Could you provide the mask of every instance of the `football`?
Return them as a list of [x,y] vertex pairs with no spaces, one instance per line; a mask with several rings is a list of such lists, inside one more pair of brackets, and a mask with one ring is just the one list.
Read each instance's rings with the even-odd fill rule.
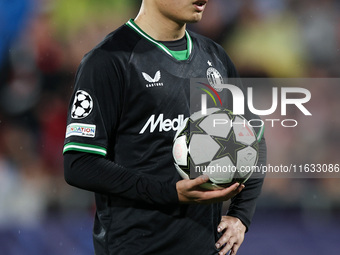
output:
[[202,115],[200,111],[193,114],[188,118],[186,118],[174,137],[173,148],[172,152],[176,169],[183,179],[193,179],[203,174],[209,176],[209,182],[204,184],[202,188],[211,189],[220,189],[231,185],[236,182],[243,183],[250,177],[258,160],[259,154],[259,146],[256,134],[253,128],[243,116],[239,115],[234,115],[229,109],[209,108],[206,115]]
[[93,101],[91,97],[87,92],[82,90],[78,90],[75,95],[72,108],[71,117],[74,119],[81,119],[86,117],[91,113],[93,106]]

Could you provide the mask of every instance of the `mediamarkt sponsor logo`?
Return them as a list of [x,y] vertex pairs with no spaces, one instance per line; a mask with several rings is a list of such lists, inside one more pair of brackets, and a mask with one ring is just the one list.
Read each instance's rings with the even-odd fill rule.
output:
[[160,114],[157,118],[157,120],[155,115],[151,115],[150,117],[143,127],[139,133],[139,134],[143,134],[150,126],[150,133],[153,133],[158,127],[158,131],[161,132],[165,131],[166,132],[171,131],[169,130],[177,131],[179,127],[183,124],[184,118],[184,114],[178,115],[178,117],[171,120],[172,119],[164,119],[164,114]]

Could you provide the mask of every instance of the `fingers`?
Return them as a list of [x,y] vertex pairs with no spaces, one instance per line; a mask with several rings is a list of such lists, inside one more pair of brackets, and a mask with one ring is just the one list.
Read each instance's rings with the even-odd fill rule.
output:
[[222,216],[222,218],[220,224],[218,226],[217,230],[219,233],[226,229],[228,225],[227,220],[226,222]]
[[241,245],[236,244],[235,243],[233,247],[232,247],[230,255],[236,255],[237,252],[240,246]]
[[[220,192],[220,193],[223,197],[223,192],[225,195],[230,193],[233,192],[236,194],[238,193],[245,187],[244,184],[240,184],[237,182],[224,189],[218,190],[214,190]],[[191,183],[192,187],[199,186],[209,181],[209,177],[206,175],[202,175],[192,180]]]
[[221,222],[220,223],[217,228],[217,231],[220,232],[224,231],[224,232],[220,239],[217,241],[216,246],[217,248],[224,247],[220,250],[219,255],[226,254],[230,249],[230,255],[236,255],[237,252],[244,239],[244,235],[246,230],[246,228],[241,221],[237,218],[230,216],[222,216]]
[[243,188],[245,187],[244,184],[234,183],[233,185],[229,186],[229,187],[222,190],[223,192],[224,190],[225,195],[231,194],[233,196],[237,194],[242,191]]
[[205,201],[210,202],[220,202],[228,200],[233,197],[241,191],[244,187],[244,185],[239,185],[237,182],[229,187],[221,190],[206,190],[202,191],[201,196],[201,202],[203,202],[204,204]]
[[231,250],[230,255],[236,255],[237,252],[240,246],[239,241],[236,237],[232,237],[229,235],[223,235],[216,244],[216,248],[220,249],[223,245],[221,244],[224,244],[224,247],[219,251],[219,255],[223,255],[228,253],[229,250],[230,252]]
[[230,251],[229,255],[236,255],[238,250],[240,246],[240,245],[234,243],[230,249],[228,245],[227,245],[217,254],[222,255],[228,254],[229,249]]
[[230,238],[225,244],[225,246],[220,250],[219,255],[223,255],[227,254],[230,249],[231,251],[231,253],[235,250],[235,248],[237,253],[238,248],[236,249],[236,241],[234,238]]
[[237,183],[235,183],[229,187],[222,190],[216,190],[212,192],[209,194],[208,195],[214,196],[222,201],[228,200],[236,195],[240,192],[241,192],[244,187],[244,184],[240,185]]
[[208,180],[209,182],[209,177],[206,175],[202,175],[192,180],[192,187],[199,186],[207,182]]
[[207,190],[202,188],[201,185],[207,182],[210,178],[206,175],[202,175],[192,180],[182,180],[177,182],[176,185],[179,201],[182,203],[202,203],[206,204],[211,203],[227,201],[228,200],[240,192],[244,188],[244,184],[240,185],[236,183],[227,188],[219,190]]
[[[222,247],[224,245],[223,249],[221,250],[219,254],[226,254],[226,252],[230,250],[233,246],[236,240],[235,239],[230,232],[231,231],[227,229],[225,232],[216,243],[215,245],[218,249]],[[227,228],[226,226],[225,228]]]

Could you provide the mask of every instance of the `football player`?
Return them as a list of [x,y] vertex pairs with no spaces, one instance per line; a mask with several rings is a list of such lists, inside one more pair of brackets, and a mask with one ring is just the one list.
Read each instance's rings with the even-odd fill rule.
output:
[[[259,178],[250,179],[243,185],[235,184],[222,190],[204,190],[199,186],[208,181],[208,176],[201,176],[192,180],[182,180],[174,167],[172,155],[172,144],[175,133],[182,119],[190,115],[189,91],[191,78],[206,78],[209,67],[216,77],[237,77],[237,73],[233,64],[222,48],[211,40],[186,30],[186,24],[200,21],[208,0],[143,0],[138,15],[110,34],[84,57],[77,72],[73,96],[70,104],[64,150],[65,179],[70,185],[95,192],[96,210],[93,233],[94,248],[97,255],[106,254],[118,255],[123,254],[226,254],[229,250],[235,255],[243,240],[250,223],[255,209],[256,200],[260,193],[263,179]],[[260,144],[261,155],[258,164],[265,164],[265,143],[263,138]],[[232,199],[227,215],[221,215],[222,202]]]

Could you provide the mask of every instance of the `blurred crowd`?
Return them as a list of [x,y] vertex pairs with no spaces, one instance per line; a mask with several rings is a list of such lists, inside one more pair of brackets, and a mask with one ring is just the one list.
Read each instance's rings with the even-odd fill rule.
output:
[[[5,0],[0,2],[0,99],[0,226],[15,223],[33,224],[46,215],[73,210],[93,210],[93,194],[67,186],[63,178],[63,162],[62,153],[66,124],[66,115],[75,74],[82,57],[106,35],[137,14],[140,1],[134,0]],[[335,0],[214,0],[209,2],[202,22],[189,25],[189,29],[210,37],[222,45],[235,63],[242,77],[279,77],[286,78],[299,77],[340,78],[340,2]],[[291,163],[339,163],[340,139],[339,131],[340,126],[338,110],[340,106],[338,98],[340,89],[333,86],[326,90],[321,87],[313,87],[312,96],[317,104],[312,106],[318,117],[292,131],[269,129],[266,134],[268,146],[268,162],[274,164]],[[340,179],[280,179],[270,178],[264,183],[263,198],[259,203],[259,207],[273,207],[314,208],[331,210],[340,208]]]

